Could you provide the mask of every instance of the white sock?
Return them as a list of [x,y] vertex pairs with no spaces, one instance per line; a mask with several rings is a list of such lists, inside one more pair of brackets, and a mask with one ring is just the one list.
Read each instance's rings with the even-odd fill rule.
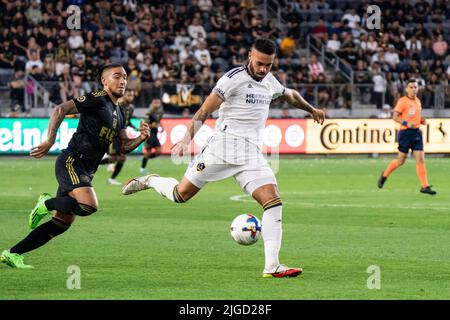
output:
[[282,213],[282,207],[281,205],[265,210],[262,219],[262,237],[264,241],[265,263],[264,273],[270,273],[274,272],[276,268],[279,264],[279,252],[281,247],[282,233],[282,225],[281,221]]
[[152,177],[149,182],[149,186],[153,188],[161,195],[174,202],[176,202],[174,198],[174,194],[173,194],[175,186],[179,184],[179,183],[176,179],[169,177],[168,178],[164,177]]

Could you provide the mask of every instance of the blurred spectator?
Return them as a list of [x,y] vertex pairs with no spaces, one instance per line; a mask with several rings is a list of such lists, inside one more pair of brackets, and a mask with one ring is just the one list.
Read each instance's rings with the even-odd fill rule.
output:
[[373,75],[372,79],[373,85],[373,96],[372,94],[373,100],[373,104],[374,102],[376,106],[379,110],[382,107],[384,96],[386,92],[387,86],[387,82],[382,73],[381,72],[377,72]]
[[354,28],[356,27],[356,23],[358,23],[358,25],[361,21],[361,17],[357,14],[356,9],[351,9],[350,12],[345,13],[341,20],[343,21],[347,21],[348,22],[348,26],[353,29]]
[[388,51],[385,53],[384,57],[384,61],[388,64],[390,72],[391,71],[396,71],[398,63],[400,62],[399,56],[395,49],[394,45],[390,44],[388,47]]
[[25,67],[26,72],[31,72],[31,71],[33,67],[37,67],[39,69],[35,72],[42,72],[43,64],[43,63],[40,59],[38,53],[35,49],[31,49],[29,53],[30,54],[29,59],[26,64]]
[[39,3],[35,0],[31,0],[31,5],[26,12],[26,15],[28,19],[33,25],[37,25],[41,22],[42,18],[42,12],[40,6],[40,0]]
[[80,31],[72,30],[70,32],[70,37],[69,35],[68,41],[70,49],[75,50],[79,48],[84,46],[84,40],[82,36]]
[[377,117],[380,119],[391,119],[393,115],[392,116],[391,106],[388,104],[384,104],[382,107],[381,111],[379,112]]
[[313,80],[317,79],[320,74],[324,72],[324,68],[321,62],[319,62],[316,55],[314,54],[312,55],[311,56],[310,62],[308,65],[309,70],[309,74],[312,78]]
[[10,89],[11,109],[12,111],[16,111],[20,110],[25,113],[24,98],[24,91],[25,83],[24,79],[25,73],[21,70],[16,70],[14,73],[14,78],[8,84],[8,85]]
[[198,17],[194,17],[191,24],[188,27],[188,32],[189,36],[193,39],[197,39],[199,37],[203,37],[201,38],[206,39],[207,35],[205,30],[204,27],[200,24],[200,20]]
[[194,53],[194,55],[200,65],[204,67],[210,67],[212,63],[212,62],[209,50],[206,47],[206,42],[204,41],[200,41],[197,48]]
[[131,58],[136,58],[136,57],[140,50],[141,46],[141,42],[136,33],[134,31],[126,41],[126,45],[125,47],[128,53],[128,56]]
[[441,34],[440,34],[436,37],[438,38],[434,41],[432,46],[434,54],[435,54],[436,58],[440,59],[441,58],[445,56],[447,52],[448,46],[447,42],[443,39],[443,35]]
[[312,34],[317,37],[325,41],[328,35],[328,28],[323,19],[321,17],[318,22],[312,29]]

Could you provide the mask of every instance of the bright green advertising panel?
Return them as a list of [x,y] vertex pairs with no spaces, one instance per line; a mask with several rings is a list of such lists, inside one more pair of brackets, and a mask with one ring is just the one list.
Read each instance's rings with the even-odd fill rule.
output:
[[[48,118],[0,118],[0,154],[28,154],[31,148],[38,145],[47,138]],[[72,136],[75,132],[78,124],[78,119],[67,118],[63,121],[58,131],[55,143],[49,153],[56,154],[67,147]],[[134,153],[142,153],[142,145],[132,152]],[[127,128],[130,136],[137,133],[130,128]],[[139,126],[138,120],[133,119],[132,121],[134,125]]]

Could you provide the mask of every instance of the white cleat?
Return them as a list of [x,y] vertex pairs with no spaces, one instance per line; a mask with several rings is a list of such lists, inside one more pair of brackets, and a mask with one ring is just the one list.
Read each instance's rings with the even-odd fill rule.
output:
[[112,185],[122,186],[122,183],[114,179],[110,178],[107,180],[107,184]]
[[140,174],[145,175],[149,174],[148,173],[148,171],[144,168],[140,168]]
[[154,177],[159,177],[158,175],[154,174],[144,176],[130,179],[124,186],[122,189],[122,193],[123,195],[127,195],[151,188],[150,183],[151,185],[151,178]]

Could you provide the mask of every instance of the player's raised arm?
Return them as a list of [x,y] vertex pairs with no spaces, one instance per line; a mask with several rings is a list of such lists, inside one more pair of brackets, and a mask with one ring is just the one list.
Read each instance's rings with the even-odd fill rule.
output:
[[121,141],[121,152],[125,154],[130,152],[132,151],[148,138],[150,135],[149,129],[149,125],[141,119],[140,123],[140,127],[139,128],[140,134],[137,138],[133,139],[129,139],[127,135],[126,130],[124,129],[119,132],[119,137]]
[[284,92],[279,98],[285,101],[291,105],[308,112],[312,115],[314,121],[322,125],[325,119],[325,114],[322,110],[315,108],[308,103],[296,90],[292,89],[286,88]]
[[53,145],[56,139],[57,133],[60,126],[66,115],[70,114],[74,114],[79,113],[73,101],[70,100],[55,107],[53,111],[52,115],[49,121],[47,133],[47,139],[37,146],[31,149],[30,156],[37,158],[43,157],[50,149]]
[[195,135],[197,131],[201,128],[201,126],[205,121],[214,111],[218,109],[224,100],[217,94],[213,91],[206,99],[202,105],[199,109],[194,115],[191,122],[189,127],[185,135],[182,140],[181,140],[172,147],[173,153],[182,156],[187,149],[189,144]]

